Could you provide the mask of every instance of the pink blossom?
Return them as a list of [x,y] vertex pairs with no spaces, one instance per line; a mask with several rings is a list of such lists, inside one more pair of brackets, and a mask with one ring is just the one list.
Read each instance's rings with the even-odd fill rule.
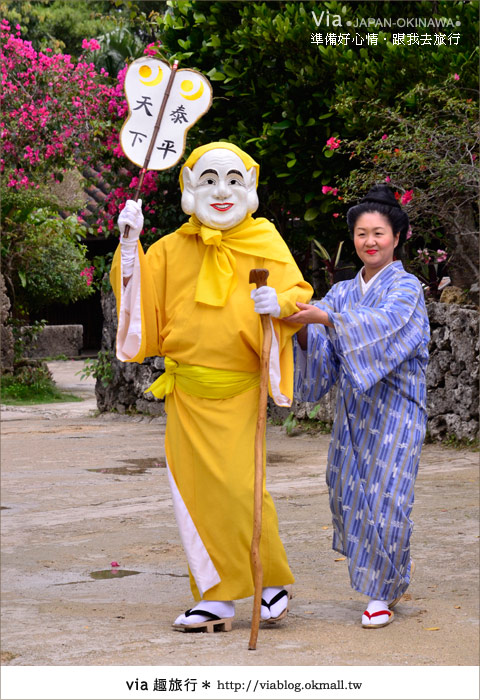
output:
[[112,561],[111,563],[111,567],[113,568],[117,568],[121,566],[120,565],[117,561]]
[[329,186],[324,185],[326,186],[322,186],[322,193],[325,194],[331,194],[334,196],[336,196],[338,192],[338,188],[334,188]]
[[334,213],[331,215],[335,218],[337,218],[339,215],[339,213]]
[[158,50],[158,48],[155,43],[150,43],[144,50],[144,54],[147,55],[156,55]]
[[386,176],[385,181],[385,182],[389,183],[391,180],[390,176]]
[[412,200],[413,194],[413,190],[407,190],[403,195],[401,198],[401,203],[403,204],[407,204]]
[[430,263],[431,261],[431,257],[430,257],[428,249],[424,248],[426,249],[418,249],[417,251],[419,259],[426,264]]
[[335,137],[331,137],[326,141],[326,146],[328,146],[330,150],[334,150],[340,147],[341,140]]
[[85,277],[87,286],[91,285],[93,280],[94,266],[84,268],[80,273],[80,276]]
[[447,255],[446,251],[439,249],[437,251],[437,257],[436,262],[439,263],[443,262],[447,259]]
[[385,133],[384,133],[381,138],[382,140],[386,140],[388,137],[389,136]]
[[459,74],[455,73],[453,77],[454,77],[454,80],[458,81],[460,78]]
[[406,237],[407,240],[411,238],[413,234],[412,231],[411,227],[410,226],[407,232]]
[[100,44],[96,39],[86,40],[88,39],[83,39],[82,44],[82,48],[87,50],[94,51],[100,49]]

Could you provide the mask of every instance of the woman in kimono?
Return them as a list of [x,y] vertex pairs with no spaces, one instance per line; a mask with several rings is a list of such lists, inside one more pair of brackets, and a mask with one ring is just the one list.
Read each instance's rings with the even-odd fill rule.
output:
[[[270,363],[270,386],[273,399],[281,405],[290,405],[293,395],[293,359],[292,336],[298,328],[280,319],[295,312],[297,301],[309,301],[312,290],[301,274],[283,239],[269,220],[250,216],[257,208],[258,163],[232,143],[218,142],[195,149],[179,172],[183,211],[192,217],[177,230],[154,243],[145,255],[138,239],[143,226],[141,202],[128,201],[119,218],[120,232],[129,224],[129,238],[122,237],[112,265],[111,278],[118,310],[117,357],[124,362],[141,362],[147,356],[165,356],[165,372],[149,389],[157,398],[164,398],[167,415],[165,450],[175,512],[190,571],[190,582],[195,604],[173,622],[176,630],[230,630],[235,611],[234,601],[254,594],[250,557],[253,522],[254,448],[257,415],[262,341],[259,313],[271,313],[274,333]],[[278,621],[287,615],[288,586],[294,581],[279,534],[276,511],[270,495],[264,489],[262,532],[260,551],[264,573],[261,618],[268,623]],[[251,290],[249,270],[265,267],[270,270],[269,287]]]
[[326,476],[333,523],[333,548],[347,558],[352,588],[369,597],[361,626],[368,628],[384,627],[394,620],[393,608],[404,594],[411,580],[410,540],[413,524],[410,516],[414,499],[413,489],[426,428],[426,390],[425,375],[428,358],[429,326],[422,287],[417,278],[406,272],[396,255],[405,239],[409,224],[408,217],[386,185],[377,185],[347,213],[347,221],[357,254],[364,266],[354,279],[335,284],[322,300],[311,305],[298,303],[300,311],[290,317],[290,321],[305,324],[297,336],[296,354],[295,395],[301,401],[317,401],[337,382],[339,388]]

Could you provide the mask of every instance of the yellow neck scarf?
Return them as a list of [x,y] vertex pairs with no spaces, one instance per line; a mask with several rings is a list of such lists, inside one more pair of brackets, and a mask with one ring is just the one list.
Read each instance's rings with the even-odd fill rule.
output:
[[250,215],[240,224],[225,231],[215,230],[204,225],[193,215],[188,222],[183,224],[176,232],[185,235],[198,235],[205,245],[205,252],[196,287],[195,301],[214,306],[223,307],[237,285],[236,264],[234,252],[238,252],[280,262],[289,263],[293,262],[292,256],[287,246],[271,222],[263,218],[254,219]]

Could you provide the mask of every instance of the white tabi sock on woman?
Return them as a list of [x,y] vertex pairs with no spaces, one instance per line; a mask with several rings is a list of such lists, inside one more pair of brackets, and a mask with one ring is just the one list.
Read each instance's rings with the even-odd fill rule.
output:
[[388,603],[384,601],[371,599],[366,610],[362,616],[362,626],[370,628],[377,627],[383,627],[390,623],[393,619],[393,612],[389,610]]

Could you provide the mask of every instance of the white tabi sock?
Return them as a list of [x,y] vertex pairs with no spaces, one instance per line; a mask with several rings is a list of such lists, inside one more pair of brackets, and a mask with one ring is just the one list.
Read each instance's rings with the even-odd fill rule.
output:
[[[235,607],[233,601],[210,601],[200,600],[191,610],[193,611],[197,609],[209,612],[221,618],[233,618],[235,614]],[[197,615],[191,613],[188,617],[183,613],[177,617],[174,623],[177,625],[182,624],[184,625],[200,623],[210,619],[200,613]]]
[[[269,608],[262,604],[261,607],[261,619],[266,620],[277,617],[284,611],[288,604],[289,597],[288,592]],[[282,586],[277,586],[273,587],[265,587],[262,591],[262,599],[269,604],[271,601],[277,594],[286,589]]]
[[[371,599],[367,606],[367,610],[370,615],[382,611],[387,611],[389,610],[388,603],[384,601],[379,600]],[[387,612],[385,612],[385,615],[378,615],[371,619],[363,613],[362,618],[362,624],[371,624],[380,626],[387,622],[390,616]]]

